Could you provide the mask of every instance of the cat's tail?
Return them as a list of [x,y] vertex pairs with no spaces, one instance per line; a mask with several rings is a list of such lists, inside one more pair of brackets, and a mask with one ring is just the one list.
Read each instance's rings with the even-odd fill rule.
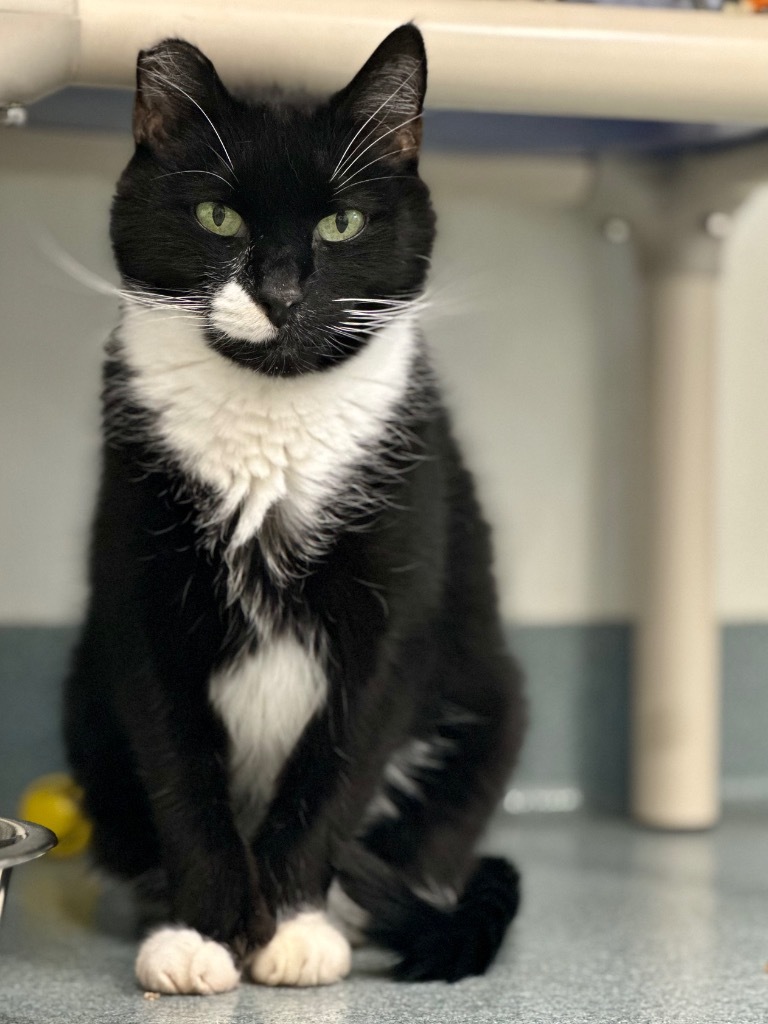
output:
[[518,909],[520,900],[519,873],[513,865],[500,857],[480,858],[462,893],[455,899],[440,898],[442,894],[416,890],[405,882],[395,870],[358,846],[338,873],[338,880],[345,894],[366,913],[362,931],[369,941],[393,951],[400,957],[393,974],[400,980],[440,980],[455,982],[466,976],[483,974],[491,964]]

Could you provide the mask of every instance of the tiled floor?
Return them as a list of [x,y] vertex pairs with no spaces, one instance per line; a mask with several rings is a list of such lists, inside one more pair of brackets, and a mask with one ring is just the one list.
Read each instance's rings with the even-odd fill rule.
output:
[[503,819],[494,830],[489,847],[510,852],[525,873],[525,905],[500,960],[488,976],[452,986],[395,984],[385,977],[377,954],[359,952],[353,976],[341,985],[315,990],[262,989],[247,984],[227,996],[144,999],[132,981],[133,944],[125,938],[127,910],[113,894],[109,898],[79,863],[44,860],[16,870],[0,942],[0,1022],[7,1024],[79,1023],[206,1024],[442,1024],[506,1022],[645,1024],[765,1024],[768,1017],[768,808],[731,810],[718,830],[710,834],[662,835],[639,830],[622,821],[565,815]]

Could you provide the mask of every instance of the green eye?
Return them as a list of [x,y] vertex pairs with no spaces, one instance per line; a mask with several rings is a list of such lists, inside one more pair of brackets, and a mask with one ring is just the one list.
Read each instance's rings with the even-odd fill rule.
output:
[[229,237],[244,233],[244,226],[242,218],[237,212],[221,203],[204,202],[198,204],[195,209],[196,216],[200,224],[207,230],[217,235]]
[[360,233],[365,223],[364,215],[360,211],[348,209],[326,217],[317,224],[316,230],[318,235],[324,240],[330,242],[339,242],[348,240]]

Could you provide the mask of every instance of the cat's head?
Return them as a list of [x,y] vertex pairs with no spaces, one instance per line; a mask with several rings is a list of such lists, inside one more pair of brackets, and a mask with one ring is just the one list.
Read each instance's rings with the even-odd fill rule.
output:
[[287,375],[324,369],[352,355],[377,330],[404,313],[423,287],[434,234],[434,219],[427,190],[417,171],[427,67],[422,38],[415,26],[404,25],[387,37],[348,86],[317,107],[277,102],[253,103],[234,97],[224,86],[210,61],[192,44],[170,39],[139,55],[134,119],[135,153],[119,181],[112,211],[112,239],[119,270],[135,302],[177,306],[200,323],[207,343],[229,358],[263,373]]

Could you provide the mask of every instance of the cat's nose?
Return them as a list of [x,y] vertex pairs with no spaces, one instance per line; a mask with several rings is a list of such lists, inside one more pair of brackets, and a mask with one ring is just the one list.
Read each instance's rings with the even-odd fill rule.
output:
[[264,309],[272,323],[280,328],[286,321],[292,307],[303,299],[303,292],[296,282],[275,281],[264,283],[257,293],[257,300]]

